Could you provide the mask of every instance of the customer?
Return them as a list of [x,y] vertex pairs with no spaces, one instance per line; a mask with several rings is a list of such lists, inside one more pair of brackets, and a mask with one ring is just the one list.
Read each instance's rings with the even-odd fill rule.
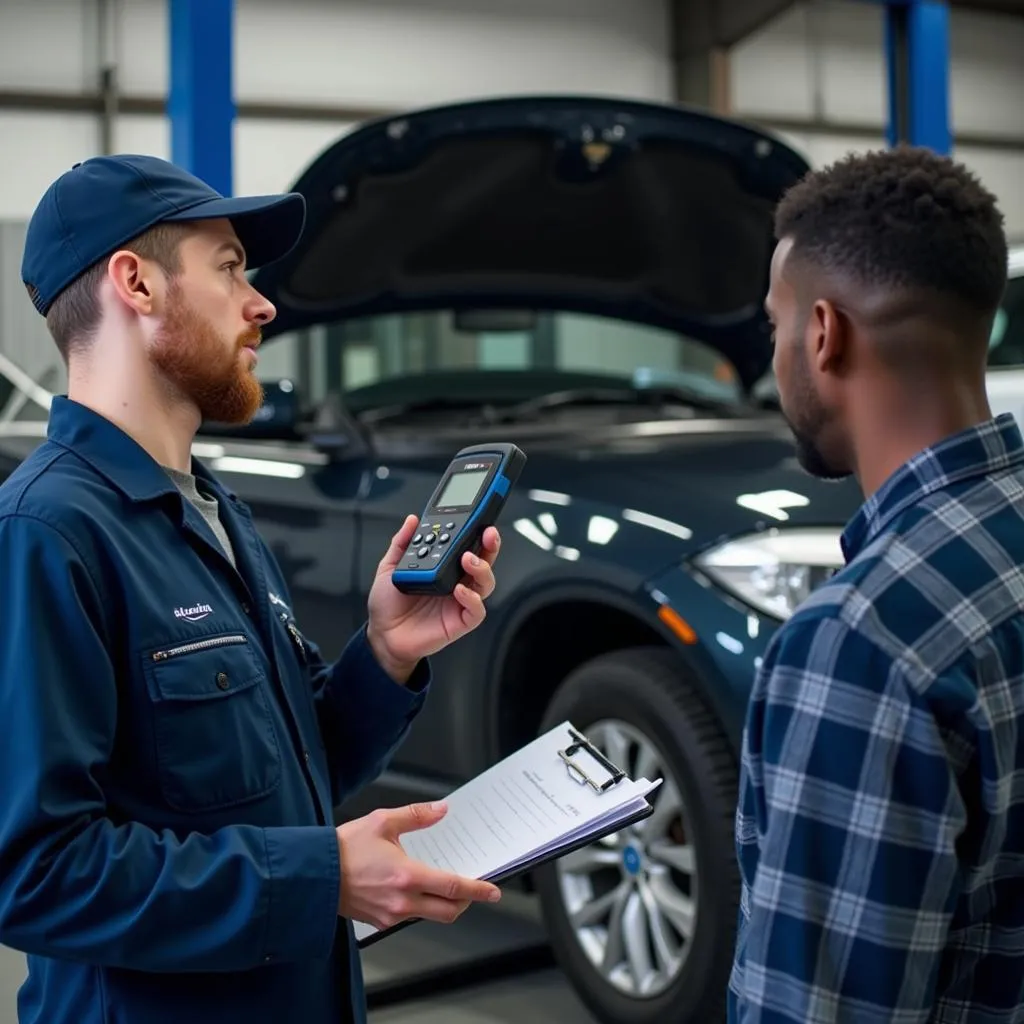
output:
[[743,748],[741,789],[736,830],[742,881],[740,928],[729,996],[729,1020],[746,1024],[904,1024],[934,1022],[1001,1024],[1024,1021],[1024,443],[1013,417],[991,418],[984,385],[989,336],[1006,281],[1007,247],[997,202],[962,166],[923,149],[899,148],[844,159],[798,183],[779,206],[767,309],[775,329],[774,366],[783,407],[805,469],[820,478],[855,475],[867,499],[841,537],[846,566],[812,595],[771,641],[754,687]]
[[0,941],[28,954],[29,976],[19,996],[19,1020],[44,1024],[285,1024],[335,1024],[366,1019],[354,920],[385,926],[408,915],[450,922],[472,901],[497,898],[494,886],[418,866],[402,854],[399,834],[438,821],[444,810],[421,805],[378,812],[335,829],[331,809],[379,775],[423,704],[430,676],[425,658],[481,624],[500,538],[492,528],[485,537],[485,558],[464,557],[465,579],[450,598],[412,598],[392,587],[391,574],[417,523],[409,516],[384,554],[369,597],[368,621],[330,666],[295,620],[284,576],[243,503],[189,453],[201,419],[245,424],[262,403],[254,367],[261,329],[276,310],[247,281],[244,266],[281,258],[300,236],[305,211],[301,196],[225,199],[195,178],[158,159],[129,156],[89,160],[63,175],[43,196],[27,230],[23,280],[69,366],[69,395],[53,400],[47,439],[0,488],[0,702],[5,720],[0,752]]

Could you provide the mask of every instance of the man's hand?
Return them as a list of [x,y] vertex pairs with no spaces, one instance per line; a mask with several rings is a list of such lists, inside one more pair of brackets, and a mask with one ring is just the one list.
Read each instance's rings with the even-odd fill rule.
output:
[[463,555],[462,565],[467,574],[449,597],[429,597],[405,595],[394,586],[391,578],[418,526],[418,516],[409,516],[394,537],[388,550],[379,564],[368,602],[369,621],[367,636],[376,657],[386,671],[399,682],[406,682],[421,659],[430,656],[479,626],[485,619],[484,602],[495,589],[493,565],[499,553],[500,537],[496,528],[488,527],[483,533],[481,554],[479,558],[468,552]]
[[501,891],[492,884],[437,870],[408,857],[400,845],[399,837],[402,833],[428,827],[441,819],[446,811],[445,805],[415,804],[401,808],[377,810],[364,817],[342,825],[337,830],[341,867],[341,889],[339,916],[367,923],[384,930],[412,917],[444,923],[453,923],[472,902],[497,902]]

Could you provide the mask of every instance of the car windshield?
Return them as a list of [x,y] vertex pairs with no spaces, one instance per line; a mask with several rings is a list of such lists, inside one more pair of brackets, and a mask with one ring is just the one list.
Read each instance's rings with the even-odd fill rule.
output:
[[745,399],[735,368],[709,346],[674,332],[611,319],[564,312],[493,311],[456,314],[448,310],[362,318],[284,335],[261,348],[259,372],[263,379],[290,379],[313,404],[334,395],[356,417],[375,420],[442,415],[486,406],[525,416],[543,416],[555,409],[616,406],[644,406],[654,401],[699,409],[736,405]]

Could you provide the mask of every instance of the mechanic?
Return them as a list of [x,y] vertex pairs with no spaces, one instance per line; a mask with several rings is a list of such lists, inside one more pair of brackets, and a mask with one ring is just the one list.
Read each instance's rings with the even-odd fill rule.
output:
[[729,991],[729,1020],[746,1024],[891,1024],[896,1021],[1016,1024],[1024,1020],[1024,554],[1024,441],[1012,415],[991,416],[985,383],[988,342],[1007,279],[1007,245],[997,200],[962,165],[926,149],[901,147],[844,158],[795,185],[776,209],[776,245],[766,306],[775,330],[774,365],[781,401],[804,467],[819,478],[855,476],[866,498],[840,538],[846,564],[808,599],[772,638],[755,682],[745,731],[736,832],[742,884],[739,932]]
[[0,942],[28,954],[28,978],[19,994],[19,1021],[52,1024],[200,1024],[204,1022],[333,1024],[365,1020],[365,1000],[352,921],[384,926],[411,916],[450,923],[473,901],[497,899],[495,886],[426,868],[404,857],[398,835],[439,821],[445,808],[421,805],[379,811],[335,828],[331,810],[382,772],[427,697],[430,655],[480,625],[493,584],[498,531],[485,534],[483,556],[465,555],[465,578],[451,598],[409,598],[389,578],[417,523],[410,514],[383,555],[369,596],[367,621],[332,665],[296,622],[284,576],[243,503],[190,453],[201,420],[248,423],[262,402],[254,351],[275,310],[249,283],[244,270],[286,255],[301,235],[306,209],[300,195],[228,199],[167,162],[142,156],[89,159],[63,175],[46,191],[28,226],[22,276],[68,367],[68,394],[53,399],[46,441],[0,486],[0,694],[6,730],[0,749]]

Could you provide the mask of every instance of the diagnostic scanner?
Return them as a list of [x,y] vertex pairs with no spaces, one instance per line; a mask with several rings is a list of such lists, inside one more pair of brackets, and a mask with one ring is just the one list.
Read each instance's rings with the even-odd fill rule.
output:
[[496,521],[526,462],[526,454],[512,443],[487,443],[464,448],[456,454],[424,509],[417,531],[392,576],[393,583],[403,593],[419,595],[449,595],[465,573],[461,559],[467,550],[479,554],[485,529]]

